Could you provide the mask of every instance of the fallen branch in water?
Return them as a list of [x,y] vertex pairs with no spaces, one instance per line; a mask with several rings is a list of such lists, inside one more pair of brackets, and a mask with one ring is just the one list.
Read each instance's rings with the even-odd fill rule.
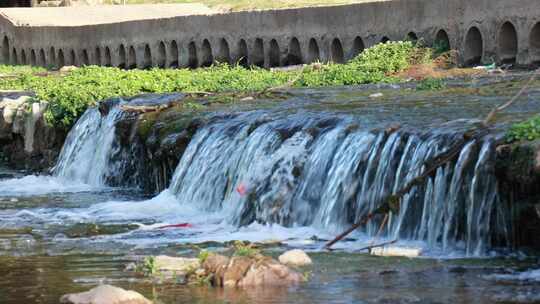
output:
[[371,219],[377,215],[384,214],[386,215],[391,212],[396,213],[399,211],[402,197],[408,193],[413,187],[421,185],[425,182],[425,179],[432,175],[440,167],[456,158],[467,143],[478,140],[486,134],[490,125],[492,124],[497,114],[512,105],[526,90],[532,83],[540,72],[540,69],[537,69],[526,84],[508,101],[492,109],[482,123],[477,128],[464,133],[462,139],[445,151],[427,160],[423,163],[427,168],[419,175],[404,185],[400,190],[393,194],[387,195],[381,200],[382,204],[375,210],[362,217],[348,229],[336,237],[332,240],[325,244],[324,249],[330,249],[335,244],[358,228],[368,223]]
[[370,245],[359,249],[358,251],[368,250],[369,252],[372,249],[380,247],[384,247],[392,244],[397,243],[398,240],[396,239],[391,241],[380,243],[381,244]]
[[358,228],[364,225],[375,216],[381,214],[387,214],[391,212],[397,213],[399,211],[401,198],[406,194],[414,187],[422,184],[426,178],[430,176],[441,166],[454,159],[468,142],[479,138],[487,132],[483,129],[472,136],[470,133],[465,133],[463,137],[459,142],[455,144],[449,149],[436,156],[431,158],[423,163],[428,166],[426,170],[416,177],[407,183],[397,193],[385,196],[379,208],[361,218],[361,219],[344,232],[325,245],[326,249],[331,248],[333,245]]

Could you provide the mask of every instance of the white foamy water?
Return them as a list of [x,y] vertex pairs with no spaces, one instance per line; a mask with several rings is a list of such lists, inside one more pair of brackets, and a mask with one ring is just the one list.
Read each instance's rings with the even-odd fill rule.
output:
[[0,181],[0,197],[11,196],[27,196],[48,194],[55,193],[68,193],[88,191],[95,190],[96,188],[81,182],[72,181],[59,177],[30,175],[26,177],[3,180]]
[[[197,244],[210,242],[223,243],[237,240],[266,243],[279,243],[296,248],[302,248],[309,251],[321,251],[326,241],[335,237],[335,232],[311,226],[301,226],[287,227],[277,224],[265,224],[255,223],[239,227],[230,223],[228,212],[204,212],[192,204],[178,202],[176,196],[166,190],[150,200],[136,201],[109,201],[82,208],[36,208],[20,210],[8,210],[0,211],[1,227],[26,227],[31,226],[37,228],[57,226],[69,227],[76,224],[87,223],[102,225],[127,224],[140,226],[139,228],[128,232],[111,235],[101,235],[89,237],[71,238],[59,235],[51,235],[56,245],[76,243],[92,247],[94,243],[122,244],[144,248],[188,243]],[[364,247],[389,241],[388,238],[374,238],[362,232],[357,231],[344,240],[335,244],[334,249],[354,252]],[[453,251],[445,251],[429,246],[424,242],[400,240],[395,246],[422,248],[426,257],[448,258],[463,257],[465,252]],[[175,227],[163,228],[164,226],[188,223],[189,227]]]
[[485,279],[492,280],[500,282],[540,282],[540,269],[534,269],[526,271],[507,274],[498,274],[488,275],[484,276]]

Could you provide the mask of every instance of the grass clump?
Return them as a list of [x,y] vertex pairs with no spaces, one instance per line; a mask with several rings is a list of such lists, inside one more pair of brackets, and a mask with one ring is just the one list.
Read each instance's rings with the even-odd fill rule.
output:
[[418,84],[416,89],[420,91],[425,91],[440,90],[446,88],[446,84],[445,84],[444,80],[443,80],[439,78],[426,78],[421,81]]
[[234,244],[234,251],[233,256],[254,257],[260,254],[259,250],[255,248],[253,248],[253,244],[245,244],[244,242],[240,241],[236,241]]
[[540,138],[540,115],[537,115],[532,118],[523,122],[512,125],[506,134],[506,141],[509,143],[517,141],[525,140],[532,141]]
[[205,262],[210,255],[210,252],[207,250],[201,250],[198,255],[198,259],[201,265]]
[[[86,109],[104,99],[121,96],[131,96],[143,93],[194,92],[210,92],[214,93],[237,92],[243,93],[258,92],[271,88],[287,85],[298,87],[310,87],[352,85],[381,82],[394,82],[398,79],[392,75],[414,64],[425,59],[431,52],[427,49],[415,46],[412,42],[389,42],[384,44],[380,44],[366,50],[346,64],[313,64],[299,71],[272,71],[254,67],[249,68],[219,64],[210,67],[193,70],[179,69],[123,70],[116,68],[89,66],[77,69],[65,75],[54,73],[40,75],[41,68],[17,67],[0,66],[0,71],[5,70],[17,71],[15,77],[0,78],[0,89],[23,90],[35,91],[37,99],[50,102],[45,115],[47,122],[69,128]],[[197,109],[199,105],[190,105],[186,107]]]
[[151,256],[147,257],[145,257],[143,261],[136,266],[135,271],[141,273],[145,276],[147,277],[151,277],[159,273],[158,272],[158,271],[155,257]]

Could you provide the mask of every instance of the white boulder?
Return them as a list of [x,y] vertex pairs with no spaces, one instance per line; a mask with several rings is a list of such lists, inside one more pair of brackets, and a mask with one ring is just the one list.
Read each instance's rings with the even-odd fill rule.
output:
[[134,291],[127,291],[121,288],[109,285],[100,285],[86,292],[79,293],[67,294],[61,297],[60,303],[77,304],[152,304],[152,302],[140,294]]
[[294,249],[286,252],[279,256],[279,262],[286,265],[293,266],[304,266],[311,265],[312,261],[310,257],[302,250],[298,249]]

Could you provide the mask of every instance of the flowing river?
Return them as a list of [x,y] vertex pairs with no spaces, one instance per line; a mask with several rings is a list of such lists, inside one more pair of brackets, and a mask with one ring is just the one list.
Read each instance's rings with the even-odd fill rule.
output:
[[[492,78],[463,83],[456,81],[443,92],[418,92],[406,86],[389,85],[298,90],[284,100],[265,100],[215,109],[206,113],[207,123],[197,129],[165,187],[154,195],[142,190],[142,183],[153,183],[139,157],[139,147],[121,145],[115,136],[116,124],[125,117],[117,103],[105,116],[96,109],[89,109],[69,134],[57,164],[48,175],[35,176],[0,166],[0,303],[56,303],[62,294],[89,289],[99,283],[107,283],[135,290],[160,303],[381,303],[533,303],[540,300],[540,273],[537,256],[514,249],[510,211],[499,194],[494,170],[495,142],[500,136],[498,129],[540,110],[540,88],[529,90],[512,109],[504,114],[493,132],[464,146],[457,160],[442,167],[422,185],[414,188],[403,200],[399,213],[391,215],[379,235],[382,218],[377,218],[335,246],[335,253],[321,250],[324,243],[351,225],[355,219],[373,210],[383,195],[396,191],[422,171],[424,160],[447,149],[494,106],[506,100],[513,91]],[[236,239],[263,244],[267,253],[275,256],[289,248],[301,248],[309,252],[314,261],[309,282],[292,288],[235,290],[205,287],[152,285],[124,270],[125,266],[145,255],[196,256],[195,246],[215,251],[224,251]],[[399,246],[422,248],[423,256],[418,258],[376,257],[357,250],[374,242],[395,240]],[[183,229],[162,229],[166,224],[190,223],[190,227]],[[387,130],[397,123],[401,126],[394,133]],[[369,96],[378,92],[384,93],[380,99]]]

